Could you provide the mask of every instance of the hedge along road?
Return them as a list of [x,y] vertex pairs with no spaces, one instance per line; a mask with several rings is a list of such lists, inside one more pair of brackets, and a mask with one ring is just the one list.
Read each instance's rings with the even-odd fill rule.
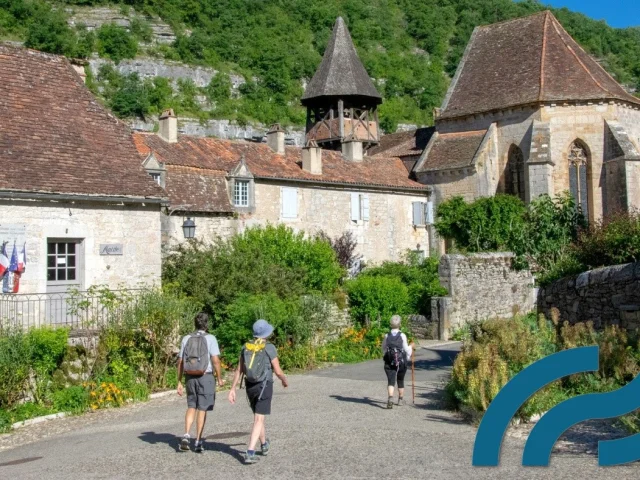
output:
[[286,391],[276,384],[272,414],[267,423],[272,445],[271,453],[256,465],[242,465],[241,460],[252,419],[249,408],[243,397],[235,406],[230,405],[224,392],[220,393],[205,430],[208,437],[204,454],[177,452],[177,435],[182,434],[185,400],[174,395],[131,407],[58,420],[22,429],[0,440],[0,478],[51,479],[75,478],[172,479],[183,477],[224,479],[241,478],[423,478],[437,479],[482,478],[617,478],[640,478],[640,466],[599,468],[595,456],[555,455],[550,468],[527,468],[519,467],[524,441],[507,436],[502,451],[501,466],[497,468],[473,468],[470,461],[476,429],[441,407],[442,386],[447,377],[459,345],[450,345],[420,349],[416,357],[416,405],[410,405],[410,382],[407,389],[408,406],[386,410],[385,378],[380,361],[344,366],[293,376]]

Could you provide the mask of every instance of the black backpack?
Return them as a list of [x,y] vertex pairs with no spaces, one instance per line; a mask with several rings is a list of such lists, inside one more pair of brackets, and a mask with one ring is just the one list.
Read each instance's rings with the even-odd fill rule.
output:
[[403,340],[400,332],[396,335],[395,335],[388,333],[386,341],[386,350],[384,356],[384,362],[392,368],[399,369],[405,363],[405,357],[403,347]]

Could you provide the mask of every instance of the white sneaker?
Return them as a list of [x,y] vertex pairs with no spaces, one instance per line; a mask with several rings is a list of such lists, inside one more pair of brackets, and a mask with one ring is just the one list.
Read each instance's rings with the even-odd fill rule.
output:
[[187,433],[182,437],[179,448],[182,451],[189,451],[190,449],[190,435]]

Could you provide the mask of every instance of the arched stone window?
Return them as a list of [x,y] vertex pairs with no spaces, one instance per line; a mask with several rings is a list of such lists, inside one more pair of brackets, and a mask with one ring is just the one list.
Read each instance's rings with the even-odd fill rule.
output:
[[505,192],[519,197],[523,201],[525,201],[525,170],[524,157],[521,149],[516,145],[511,145],[508,156],[506,178]]
[[589,158],[586,146],[577,140],[570,145],[568,154],[569,170],[569,188],[570,192],[585,218],[589,219],[589,209],[588,166]]

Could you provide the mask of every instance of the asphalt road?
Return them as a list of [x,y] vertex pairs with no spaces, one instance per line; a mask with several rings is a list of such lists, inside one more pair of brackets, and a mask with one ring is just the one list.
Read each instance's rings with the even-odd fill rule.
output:
[[555,455],[549,468],[524,468],[520,466],[523,440],[506,436],[499,468],[473,468],[471,460],[475,429],[441,407],[441,388],[455,356],[457,345],[419,350],[416,363],[416,404],[386,410],[386,382],[380,361],[338,367],[291,377],[289,390],[276,386],[272,414],[267,424],[272,446],[270,454],[255,465],[243,465],[241,461],[251,422],[250,408],[242,398],[235,406],[229,404],[224,393],[220,394],[206,428],[206,450],[203,454],[177,452],[177,435],[182,434],[185,400],[173,396],[126,408],[54,421],[24,429],[0,439],[0,478],[49,479],[83,478],[162,479],[185,478],[392,478],[471,479],[482,478],[527,479],[590,478],[640,479],[640,465],[604,469],[597,466],[597,458],[592,455]]

